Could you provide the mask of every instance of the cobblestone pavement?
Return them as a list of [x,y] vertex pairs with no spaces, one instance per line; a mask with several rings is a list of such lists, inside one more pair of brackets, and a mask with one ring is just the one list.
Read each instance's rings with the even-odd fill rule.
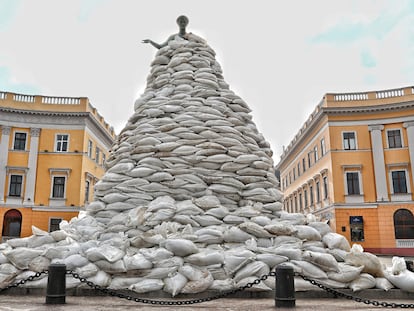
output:
[[[276,308],[274,299],[223,299],[207,302],[201,304],[184,306],[160,306],[146,305],[119,299],[115,297],[66,297],[66,304],[60,305],[45,305],[45,297],[39,296],[18,296],[0,295],[0,311],[41,311],[46,310],[61,311],[65,310],[100,311],[137,310],[143,311],[166,310],[188,311],[197,310],[203,310],[208,311],[212,310],[237,311],[243,311],[258,310],[262,311],[273,310],[317,310],[321,311],[328,310],[378,310],[386,308],[377,307],[351,301],[340,299],[296,299],[296,308]],[[413,300],[395,300],[392,302],[401,303],[413,303]]]

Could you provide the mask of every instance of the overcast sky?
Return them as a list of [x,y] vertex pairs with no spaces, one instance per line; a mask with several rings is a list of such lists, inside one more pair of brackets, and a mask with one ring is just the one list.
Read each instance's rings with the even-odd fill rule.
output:
[[187,31],[202,36],[215,51],[224,73],[224,78],[233,90],[247,102],[253,112],[253,120],[272,146],[275,164],[279,161],[283,146],[288,144],[326,93],[354,92],[397,88],[414,85],[414,1],[406,0],[391,1],[368,0],[343,1],[321,0],[304,1],[252,0],[212,0],[206,1],[184,0],[153,0],[149,1],[127,0],[0,0],[0,91],[52,96],[87,97],[118,134],[133,111],[134,102],[144,90],[151,63],[157,49],[141,43],[142,39],[149,38],[161,43],[170,35],[177,32],[176,18],[182,14],[187,15],[190,21]]

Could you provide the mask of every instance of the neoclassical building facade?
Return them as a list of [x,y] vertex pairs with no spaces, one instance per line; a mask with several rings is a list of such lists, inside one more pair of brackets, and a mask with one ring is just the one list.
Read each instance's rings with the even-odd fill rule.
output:
[[284,209],[290,212],[311,213],[329,222],[334,231],[344,235],[352,243],[359,243],[368,251],[380,254],[414,255],[414,203],[413,199],[414,141],[414,86],[396,89],[342,94],[326,94],[291,142],[284,150],[276,169],[280,172],[281,189],[284,193]]
[[76,98],[26,95],[0,91],[0,217],[1,239],[4,240],[15,237],[24,237],[32,234],[32,225],[46,231],[56,230],[62,220],[69,220],[77,215],[92,200],[94,185],[104,173],[103,163],[116,136],[113,129],[89,102],[88,98]]

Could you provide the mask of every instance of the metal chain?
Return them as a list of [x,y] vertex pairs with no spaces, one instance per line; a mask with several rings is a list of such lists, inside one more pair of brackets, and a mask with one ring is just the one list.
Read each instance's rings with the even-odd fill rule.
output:
[[396,308],[414,308],[414,304],[405,304],[382,302],[359,297],[350,295],[337,290],[327,286],[317,281],[316,281],[298,273],[295,273],[295,275],[302,277],[304,280],[324,290],[329,293],[333,294],[336,297],[344,298],[349,300],[353,300],[357,302],[362,302],[366,304],[371,304],[375,306],[387,307]]
[[245,285],[232,290],[221,293],[208,297],[190,300],[166,300],[164,301],[133,297],[129,295],[122,294],[117,292],[93,283],[82,277],[78,274],[72,271],[67,271],[67,274],[71,274],[74,278],[94,289],[99,291],[107,295],[113,296],[124,299],[141,303],[157,305],[186,305],[200,303],[214,300],[222,298],[236,293],[242,291],[249,289],[265,280],[270,276],[276,276],[276,272],[270,272],[266,275],[261,276],[252,282],[248,283]]
[[44,274],[47,275],[49,271],[45,270],[44,271],[38,272],[30,276],[25,279],[21,280],[20,281],[7,286],[8,287],[0,288],[0,293],[7,290],[11,288],[17,287],[24,284],[29,281],[32,281],[38,278],[42,275]]

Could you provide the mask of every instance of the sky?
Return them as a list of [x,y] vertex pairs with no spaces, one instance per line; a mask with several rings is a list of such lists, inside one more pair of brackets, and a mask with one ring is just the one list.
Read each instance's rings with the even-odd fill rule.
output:
[[311,0],[211,0],[207,1],[187,0],[0,0],[0,91],[49,96],[86,97],[118,134],[132,114],[135,100],[143,93],[156,49],[140,41],[148,38],[160,43],[179,30],[175,19],[184,13],[189,19],[188,31],[203,37],[216,52],[216,57],[222,68],[224,78],[234,92],[247,102],[252,111],[253,120],[273,149],[275,163],[279,162],[282,152],[326,93],[358,92],[414,86],[414,0]]

